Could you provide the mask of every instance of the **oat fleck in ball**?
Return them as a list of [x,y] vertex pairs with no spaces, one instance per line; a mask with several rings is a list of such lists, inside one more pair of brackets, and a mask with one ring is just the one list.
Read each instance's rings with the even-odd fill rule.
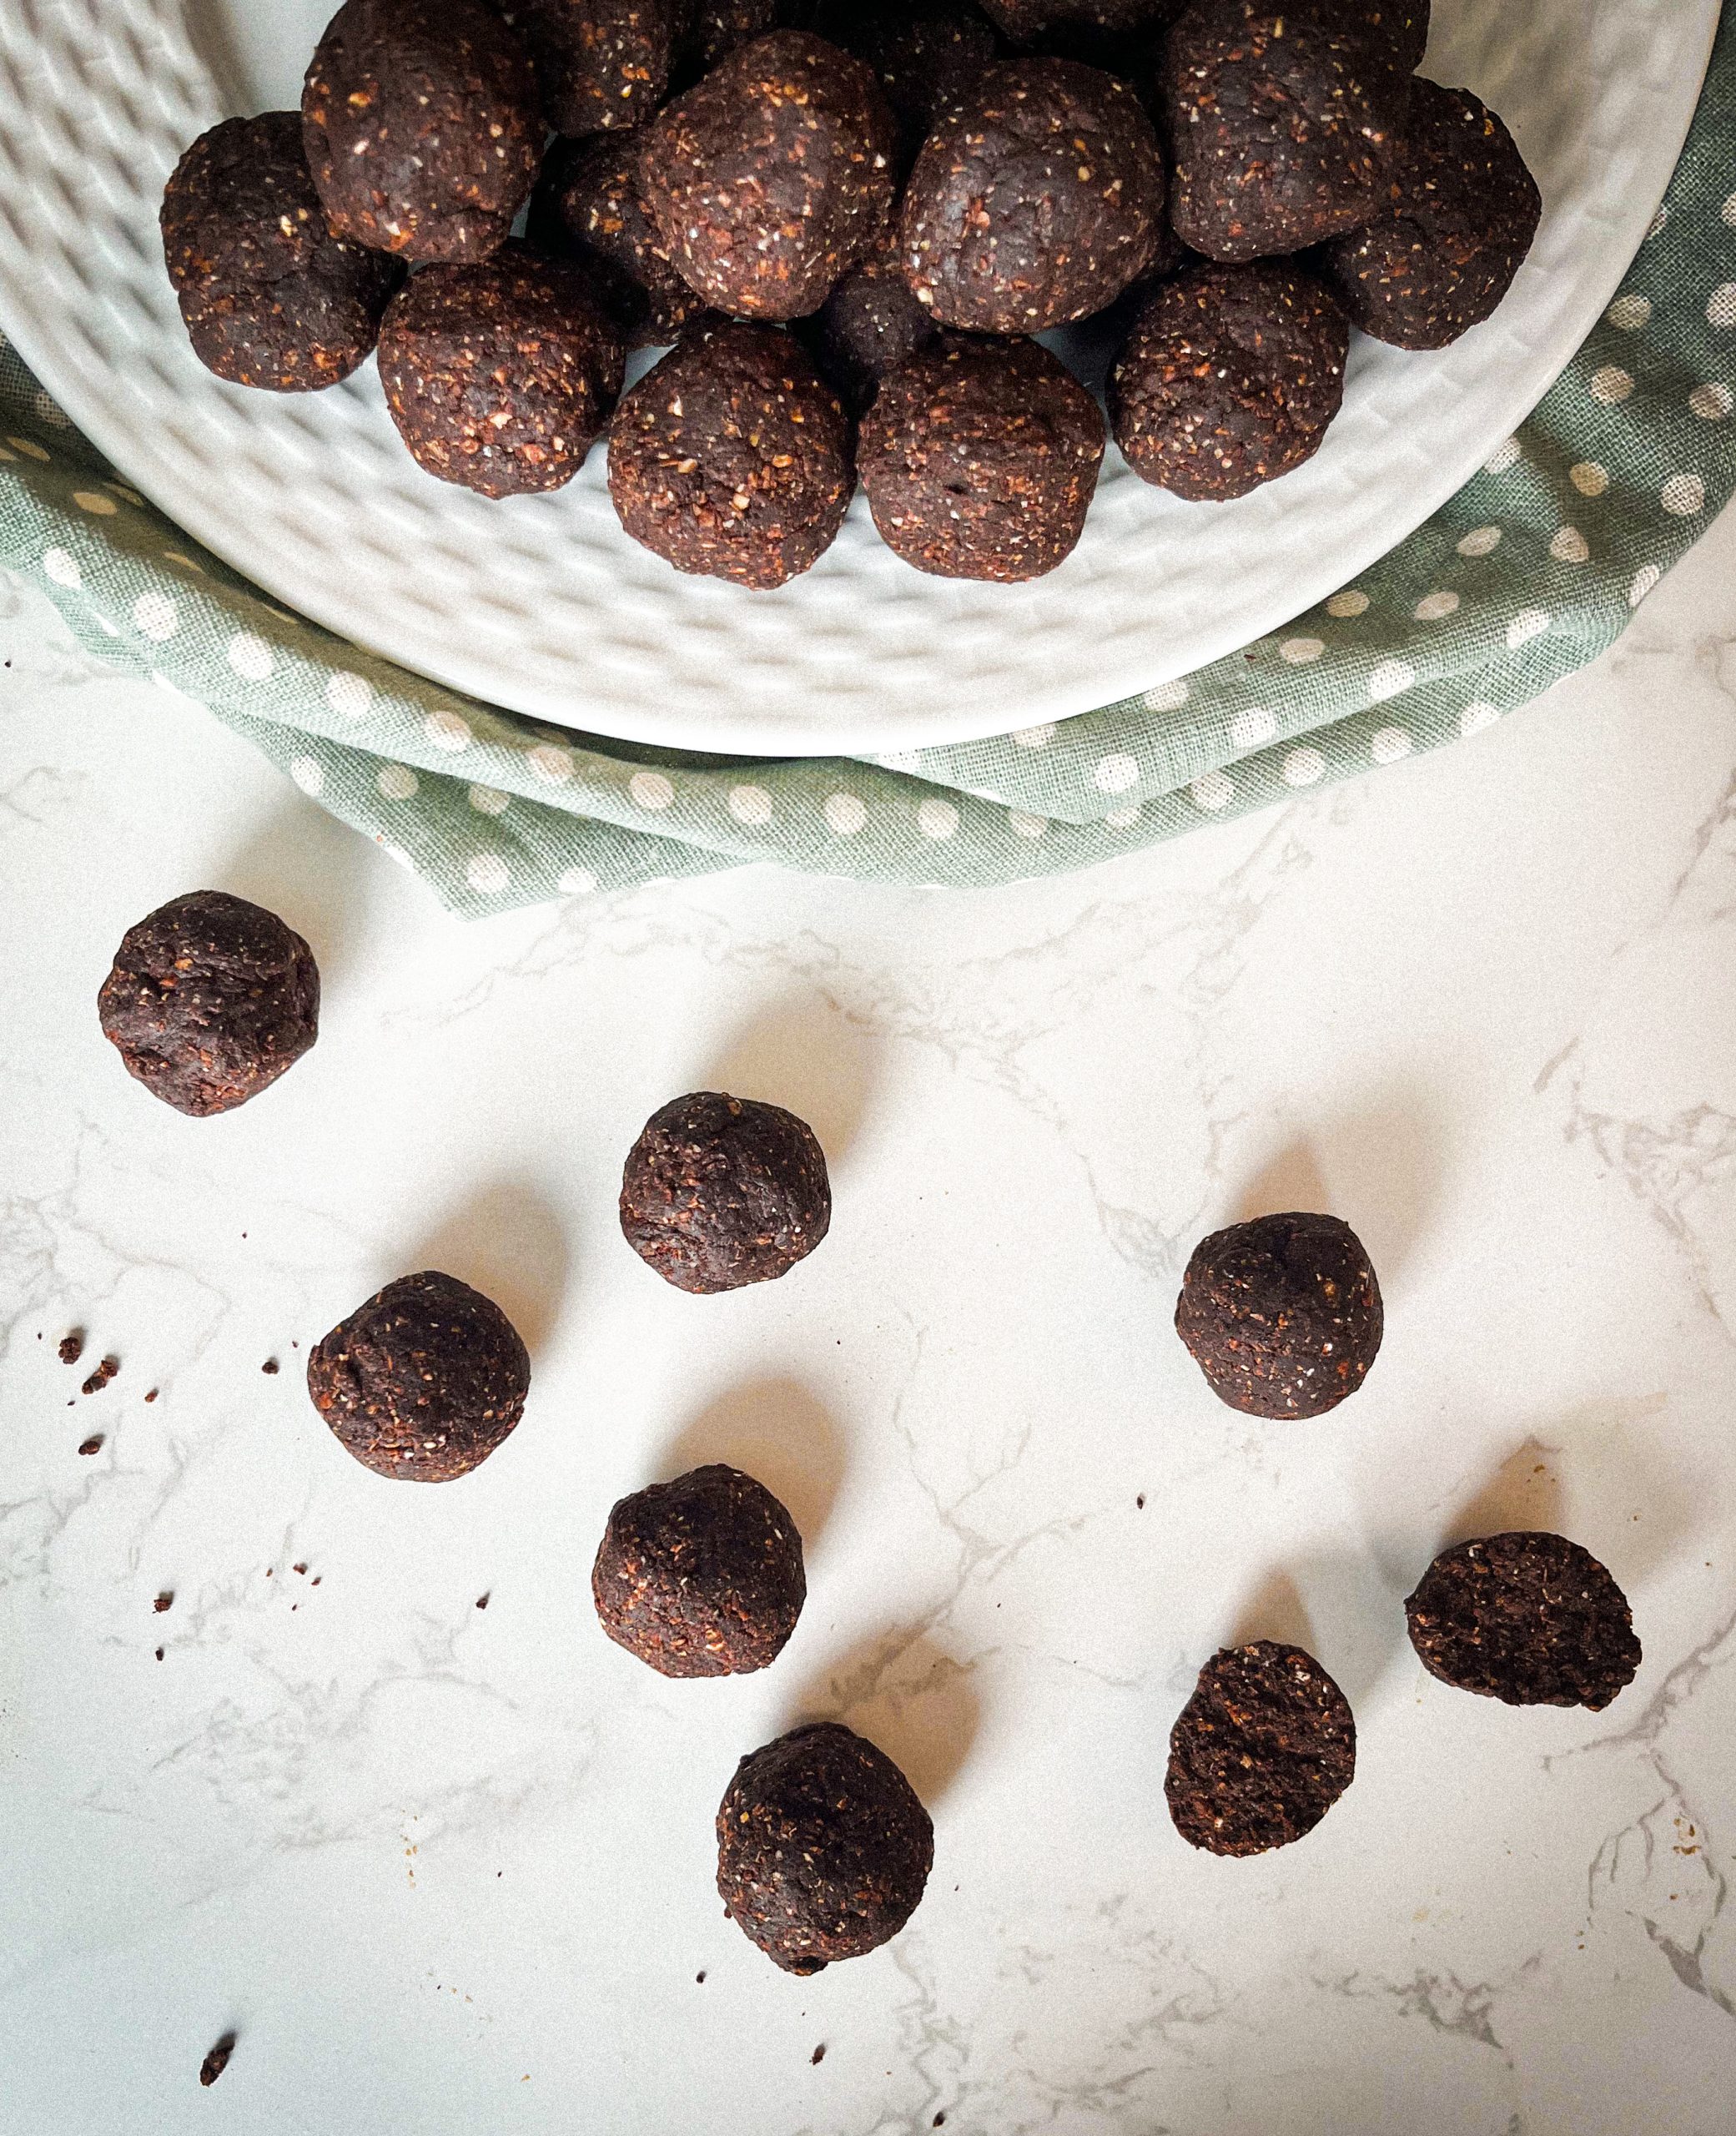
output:
[[798,342],[779,330],[720,322],[707,315],[689,329],[677,346],[623,397],[610,429],[608,481],[612,501],[626,532],[682,572],[722,578],[753,589],[772,590],[811,567],[831,544],[843,522],[854,484],[843,407]]
[[281,392],[314,390],[348,377],[373,350],[382,313],[402,274],[398,264],[378,253],[333,238],[306,165],[299,113],[276,111],[250,119],[227,119],[199,137],[182,157],[166,188],[159,218],[166,262],[194,353],[209,369],[232,383]]
[[987,70],[974,91],[944,111],[920,152],[908,180],[902,211],[903,265],[916,295],[943,324],[984,334],[1032,334],[1100,310],[1146,269],[1159,241],[1167,188],[1163,161],[1151,122],[1125,83],[1097,69],[1057,58],[1006,62]]
[[1213,1389],[1227,1405],[1247,1413],[1271,1418],[1308,1418],[1330,1411],[1360,1387],[1380,1348],[1384,1323],[1381,1292],[1366,1251],[1347,1224],[1331,1216],[1291,1212],[1237,1224],[1209,1236],[1197,1246],[1187,1266],[1175,1316],[1176,1330]]
[[614,1506],[592,1571],[592,1594],[598,1617],[609,1638],[663,1675],[677,1678],[709,1677],[762,1670],[777,1657],[795,1628],[807,1593],[801,1537],[786,1507],[764,1486],[732,1467],[714,1463],[633,1494]]
[[572,479],[606,422],[621,385],[624,356],[620,333],[588,275],[573,263],[556,261],[514,239],[487,262],[429,268],[415,275],[389,308],[381,331],[378,363],[390,416],[413,456],[429,473],[492,497],[554,490]]
[[916,355],[883,380],[860,430],[857,463],[878,528],[890,547],[918,569],[941,577],[1009,582],[1033,579],[1056,568],[1078,544],[1095,485],[1104,446],[1104,421],[1095,401],[1056,359],[1031,340],[992,341],[949,336]]
[[935,119],[949,104],[974,89],[981,73],[1000,53],[997,37],[982,14],[965,0],[831,0],[817,12],[813,26],[817,33],[853,53],[872,67],[899,124],[903,162],[912,161]]
[[551,144],[531,204],[529,234],[534,243],[552,255],[569,258],[586,270],[621,332],[627,349],[670,344],[703,310],[702,301],[676,270],[638,194],[637,174],[641,141],[636,134],[615,130]]
[[427,1270],[390,1282],[326,1335],[309,1353],[307,1373],[309,1396],[336,1438],[362,1465],[393,1479],[433,1483],[456,1479],[481,1464],[513,1430],[521,1416],[530,1383],[529,1355],[516,1329],[499,1306],[457,1278]]
[[327,28],[309,68],[301,102],[307,161],[335,236],[400,256],[413,264],[481,261],[501,244],[532,188],[546,134],[530,61],[517,35],[480,0],[347,0]]
[[640,167],[642,194],[676,265],[707,302],[726,314],[785,321],[813,311],[843,274],[869,250],[889,216],[894,194],[895,123],[872,70],[860,60],[803,32],[777,32],[740,48],[660,114],[649,129]]
[[1427,1670],[1446,1684],[1512,1705],[1605,1707],[1631,1681],[1643,1657],[1627,1599],[1607,1569],[1579,1544],[1553,1533],[1520,1531],[1462,1543],[1437,1554],[1405,1606],[1411,1644]]
[[889,230],[873,253],[839,283],[806,328],[823,375],[836,388],[850,413],[858,417],[872,404],[883,379],[936,338],[938,330],[931,314],[914,298],[899,266],[895,234]]
[[1506,295],[1530,249],[1542,211],[1538,190],[1503,123],[1467,91],[1445,89],[1419,78],[1415,83],[1406,150],[1391,179],[1389,204],[1363,227],[1322,247],[1313,260],[1355,324],[1376,339],[1406,349],[1442,348],[1490,316]]
[[1246,1856],[1293,1843],[1314,1828],[1352,1781],[1356,1738],[1351,1710],[1336,1684],[1313,1657],[1296,1647],[1264,1640],[1219,1652],[1201,1670],[1197,1686],[1173,1727],[1165,1793],[1175,1828],[1191,1846],[1223,1856]]
[[1349,327],[1335,300],[1320,283],[1283,262],[1242,268],[1205,267],[1160,285],[1140,307],[1110,375],[1108,395],[1112,433],[1128,464],[1145,481],[1188,499],[1220,501],[1237,497],[1302,464],[1317,451],[1342,401]]
[[696,1294],[712,1294],[781,1277],[811,1252],[827,1235],[833,1206],[824,1156],[812,1129],[783,1107],[715,1092],[697,1092],[675,1101],[654,1113],[626,1158],[619,1206],[622,1233],[642,1259],[673,1286]]
[[501,11],[521,35],[529,51],[547,121],[560,134],[577,136],[601,129],[632,127],[653,113],[664,99],[684,31],[687,8],[678,0],[511,0]]
[[933,1864],[933,1826],[928,1813],[898,1767],[874,1746],[840,1725],[827,1722],[797,1729],[743,1759],[717,1811],[718,1889],[731,1917],[755,1944],[785,1972],[805,1976],[879,1947],[903,1928],[920,1901]]
[[202,890],[173,899],[127,931],[98,996],[99,1025],[131,1075],[164,1102],[193,1117],[209,1116],[239,1106],[274,1082],[314,1044],[318,1030],[320,976],[307,941],[269,910],[226,893]]

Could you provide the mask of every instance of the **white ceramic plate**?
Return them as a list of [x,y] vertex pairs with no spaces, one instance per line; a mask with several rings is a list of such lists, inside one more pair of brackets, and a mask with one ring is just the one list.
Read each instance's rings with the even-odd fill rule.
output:
[[0,321],[49,390],[116,466],[191,533],[273,594],[323,624],[443,683],[547,720],[642,742],[747,753],[878,753],[974,738],[1084,710],[1188,672],[1283,622],[1367,567],[1461,486],[1542,395],[1606,305],[1658,203],[1692,118],[1719,7],[1709,0],[1441,0],[1426,72],[1479,93],[1507,118],[1544,193],[1547,213],[1534,253],[1496,318],[1443,353],[1416,356],[1359,341],[1351,361],[1345,411],[1314,462],[1229,506],[1188,506],[1148,488],[1110,454],[1084,539],[1059,572],[1017,589],[951,584],[911,572],[880,544],[859,496],[835,547],[806,577],[770,595],[682,577],[621,534],[607,499],[601,450],[564,491],[492,504],[422,474],[397,441],[373,369],[322,395],[283,397],[225,385],[191,356],[162,264],[155,219],[163,184],[185,144],[224,114],[292,105],[329,0],[11,0],[0,8]]

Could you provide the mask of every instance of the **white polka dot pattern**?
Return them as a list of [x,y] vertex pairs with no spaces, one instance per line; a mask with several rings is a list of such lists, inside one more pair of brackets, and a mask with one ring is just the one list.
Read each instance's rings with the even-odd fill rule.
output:
[[1235,714],[1230,723],[1230,740],[1238,750],[1251,750],[1270,743],[1276,735],[1278,723],[1276,713],[1271,708],[1257,707],[1248,708]]
[[390,763],[382,766],[376,777],[376,788],[383,798],[393,802],[402,802],[414,798],[420,790],[420,781],[414,769],[401,763]]
[[274,656],[269,645],[254,633],[243,632],[235,633],[229,641],[226,655],[229,664],[238,676],[249,682],[263,683],[271,677],[275,666]]
[[495,896],[506,890],[511,884],[511,872],[505,859],[497,854],[484,852],[474,854],[468,861],[465,870],[466,879],[472,889],[486,896]]
[[1696,473],[1678,473],[1666,479],[1660,493],[1660,500],[1665,511],[1678,516],[1689,516],[1698,514],[1704,508],[1705,495],[1703,480]]
[[1369,678],[1368,696],[1371,704],[1383,703],[1414,688],[1417,678],[1416,670],[1408,662],[1392,660],[1379,664]]
[[1137,761],[1130,755],[1118,753],[1104,757],[1097,763],[1094,773],[1094,782],[1099,790],[1105,794],[1118,794],[1125,792],[1138,783],[1140,775]]
[[1318,782],[1323,777],[1326,768],[1324,756],[1314,747],[1304,746],[1289,751],[1282,763],[1281,775],[1286,785],[1298,788],[1307,787]]
[[1195,804],[1203,811],[1212,814],[1220,813],[1235,798],[1235,783],[1227,770],[1219,768],[1205,773],[1190,783],[1190,792]]
[[745,827],[759,829],[771,824],[774,812],[772,796],[761,786],[743,783],[732,789],[727,798],[728,810],[732,818]]
[[823,804],[823,812],[828,825],[836,836],[851,839],[859,834],[866,825],[868,816],[866,806],[857,795],[838,791],[829,795]]

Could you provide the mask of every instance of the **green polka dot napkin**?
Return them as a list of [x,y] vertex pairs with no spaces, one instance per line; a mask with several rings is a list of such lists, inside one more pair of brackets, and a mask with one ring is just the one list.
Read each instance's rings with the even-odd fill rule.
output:
[[763,860],[836,875],[974,885],[1076,868],[1476,733],[1595,657],[1736,489],[1736,18],[1725,19],[1698,116],[1665,201],[1606,317],[1532,417],[1457,496],[1379,565],[1286,629],[1187,678],[1095,712],[988,741],[877,758],[752,761],[652,750],[547,728],[445,691],[289,615],[179,533],[100,460],[10,350],[0,345],[0,562],[43,586],[85,647],[207,708],[279,762],[305,792],[377,840],[465,914]]

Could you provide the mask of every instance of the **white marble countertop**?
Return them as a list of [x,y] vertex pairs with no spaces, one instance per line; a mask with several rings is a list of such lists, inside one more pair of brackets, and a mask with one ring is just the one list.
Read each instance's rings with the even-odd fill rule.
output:
[[[745,874],[463,926],[214,723],[87,664],[37,596],[0,582],[0,853],[6,910],[0,1153],[0,2058],[19,2136],[847,2136],[920,2129],[1074,2136],[1723,2136],[1736,2064],[1736,520],[1728,518],[1598,668],[1475,742],[1077,879],[964,896]],[[936,1813],[938,1866],[923,1907],[893,1945],[805,1983],[777,1973],[721,1914],[711,1818],[737,1756],[801,1714],[840,1714],[899,1757]],[[130,1083],[96,1030],[93,997],[123,929],[170,894],[210,884],[256,896],[310,936],[325,975],[320,1045],[269,1096],[220,1121],[187,1122]],[[783,1494],[808,1539],[810,1602],[782,1660],[758,1678],[672,1685],[607,1645],[589,1612],[587,1566],[611,1500],[657,1475],[727,1455]],[[345,1458],[305,1400],[307,1346],[385,1278],[432,1262],[496,1294],[531,1341],[536,1378],[525,1423],[483,1469],[436,1492],[386,1485]],[[1181,1262],[1200,1233],[1240,1213],[1329,1206],[1367,1241],[1387,1297],[1386,1348],[1355,1402],[1314,1425],[1257,1426],[1215,1405],[1169,1326]],[[831,1153],[838,1214],[826,1247],[785,1282],[704,1302],[662,1287],[622,1246],[612,1208],[624,1150],[657,1103],[717,1083],[803,1111]],[[1510,1710],[1436,1685],[1408,1650],[1401,1600],[1443,1541],[1504,1526],[1560,1526],[1607,1562],[1633,1599],[1644,1665],[1608,1712]],[[1221,1642],[1266,1633],[1308,1645],[1353,1701],[1361,1752],[1351,1791],[1304,1843],[1247,1862],[1191,1852],[1163,1808],[1165,1740],[1200,1662]],[[120,1375],[87,1398],[55,1347],[74,1324]],[[233,2028],[234,2060],[201,2093],[200,2058]]]

